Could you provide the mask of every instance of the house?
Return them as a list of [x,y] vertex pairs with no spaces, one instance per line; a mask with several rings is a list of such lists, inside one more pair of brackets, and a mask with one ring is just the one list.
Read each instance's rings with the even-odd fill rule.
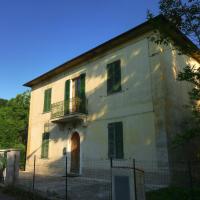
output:
[[[164,46],[151,41],[151,37],[155,35],[153,23],[148,21],[136,27],[73,59],[61,65],[25,84],[32,89],[31,94],[30,112],[28,136],[26,170],[33,170],[33,157],[37,155],[37,163],[40,167],[40,172],[46,174],[60,173],[64,170],[66,154],[68,161],[68,172],[72,173],[81,174],[86,162],[99,160],[106,161],[111,157],[120,160],[136,159],[144,170],[148,170],[146,163],[154,163],[154,170],[164,169],[168,171],[175,156],[170,147],[171,140],[178,130],[179,125],[184,115],[184,106],[188,101],[187,93],[189,88],[188,84],[176,81],[177,74],[186,64],[199,65],[200,58],[195,54],[187,55],[179,55],[172,45]],[[157,16],[152,21],[160,20],[161,24],[168,27],[170,37],[181,45],[189,45],[195,47],[190,40],[177,30],[162,16]]]

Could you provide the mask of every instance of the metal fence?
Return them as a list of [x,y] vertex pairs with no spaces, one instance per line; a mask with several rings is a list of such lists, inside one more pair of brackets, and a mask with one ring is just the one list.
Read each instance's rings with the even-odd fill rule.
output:
[[[40,160],[35,157],[33,162],[27,164],[29,171],[21,171],[18,183],[18,186],[38,193],[52,199],[78,200],[114,200],[113,184],[114,184],[113,174],[130,174],[132,181],[133,190],[135,195],[134,199],[139,200],[144,199],[142,196],[142,189],[144,185],[146,194],[153,192],[162,191],[163,189],[175,187],[180,189],[182,191],[188,191],[189,199],[200,199],[199,195],[196,191],[196,189],[200,188],[200,161],[186,162],[176,162],[166,165],[162,163],[142,161],[128,160],[83,160],[81,163],[81,169],[79,174],[70,173],[70,164],[66,158],[53,163],[47,162],[41,164]],[[147,195],[147,200],[154,200]],[[144,181],[142,181],[141,176],[144,176]]]
[[78,113],[87,114],[87,99],[84,97],[81,98],[77,97],[73,97],[75,98],[71,98],[68,100],[62,101],[54,103],[51,106],[51,119],[59,118],[67,115],[74,114]]

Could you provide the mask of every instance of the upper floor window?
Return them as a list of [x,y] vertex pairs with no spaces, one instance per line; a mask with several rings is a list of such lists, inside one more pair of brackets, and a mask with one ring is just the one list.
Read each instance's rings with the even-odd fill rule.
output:
[[121,91],[121,64],[120,60],[118,60],[114,62],[107,65],[107,94],[110,94],[115,93]]
[[44,103],[43,112],[49,112],[51,109],[51,97],[52,89],[47,89],[46,91],[45,89],[44,96]]
[[[65,113],[76,112],[85,112],[86,110],[85,92],[85,74],[81,74],[81,75],[71,80],[67,80],[65,83],[65,105]],[[71,92],[70,90],[71,88]]]
[[122,159],[124,157],[123,144],[123,126],[122,122],[114,122],[116,123],[112,123],[108,124],[108,153],[109,157],[115,158],[118,159]]

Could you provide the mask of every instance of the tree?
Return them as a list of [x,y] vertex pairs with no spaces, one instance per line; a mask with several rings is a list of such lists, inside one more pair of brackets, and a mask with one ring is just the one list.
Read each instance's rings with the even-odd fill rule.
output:
[[8,100],[4,99],[1,99],[0,97],[0,107],[6,106]]
[[[186,36],[190,38],[195,45],[191,47],[192,46],[187,46],[183,47],[176,43],[176,41],[171,39],[168,35],[168,31],[166,26],[161,26],[158,22],[153,23],[153,19],[152,22],[153,26],[155,26],[155,29],[159,31],[159,38],[153,40],[157,43],[168,45],[171,42],[179,52],[179,54],[189,54],[194,53],[199,55],[200,53],[199,49],[200,45],[200,0],[184,0],[186,1],[178,0],[160,0],[159,3],[160,14],[164,16],[168,21],[170,21],[173,26],[178,29]],[[187,105],[187,107],[191,112],[191,117],[187,119],[184,123],[184,127],[182,133],[177,135],[174,142],[177,146],[188,144],[192,140],[200,136],[200,66],[184,66],[184,70],[178,74],[177,81],[186,81],[192,84],[193,86],[192,90],[189,93],[190,101],[190,105]],[[154,15],[148,10],[147,16],[150,21]]]
[[191,91],[189,91],[190,103],[191,104],[186,107],[189,109],[190,109],[191,113],[192,114],[190,118],[189,117],[185,123],[184,121],[184,132],[180,134],[177,135],[176,140],[175,142],[179,144],[189,143],[187,142],[193,139],[200,136],[200,67],[192,66],[194,67],[189,66],[185,66],[183,72],[179,72],[177,79],[180,81],[186,81],[192,84],[193,86]]
[[28,124],[29,106],[30,96],[30,92],[25,92],[25,93],[17,95],[16,97],[9,100],[6,100],[0,99],[0,148],[19,148],[21,151],[22,160],[26,159],[25,158],[25,153],[27,137]]
[[163,14],[170,22],[174,24],[174,26],[180,30],[183,34],[187,36],[198,46],[200,46],[200,1],[198,0],[188,0],[184,1],[180,0],[160,0],[159,2],[160,14]]
[[[163,15],[167,20],[168,20],[178,29],[185,35],[191,39],[196,45],[196,46],[200,47],[200,1],[198,0],[184,0],[186,1],[178,0],[160,0],[159,3],[159,14]],[[165,34],[164,29],[162,32],[162,28],[159,23],[154,25],[160,30],[163,37],[163,38],[162,42],[168,38],[167,34]],[[153,19],[153,15],[148,9],[147,14],[147,18],[149,19]],[[164,25],[163,28],[165,28]]]

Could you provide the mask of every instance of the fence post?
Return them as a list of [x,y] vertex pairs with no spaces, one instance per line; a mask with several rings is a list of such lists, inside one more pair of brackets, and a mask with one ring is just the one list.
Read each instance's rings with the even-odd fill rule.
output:
[[67,167],[67,161],[68,163],[67,159],[67,155],[66,157],[66,164],[65,162],[66,166],[65,165],[66,169],[66,176],[65,180],[66,194],[66,200],[68,199],[67,195],[68,191],[67,193],[68,189],[67,176],[68,175],[67,172],[68,174]]
[[110,157],[110,166],[111,172],[110,170],[111,182],[111,194],[110,192],[111,196],[110,194],[111,200],[112,200],[112,173],[113,163],[113,159],[114,158]]
[[35,176],[36,162],[36,155],[34,155],[34,163],[33,176],[32,188],[33,192],[35,188]]
[[195,199],[194,198],[193,193],[193,183],[192,172],[191,165],[191,161],[188,161],[188,165],[189,179],[190,188],[191,200]]

